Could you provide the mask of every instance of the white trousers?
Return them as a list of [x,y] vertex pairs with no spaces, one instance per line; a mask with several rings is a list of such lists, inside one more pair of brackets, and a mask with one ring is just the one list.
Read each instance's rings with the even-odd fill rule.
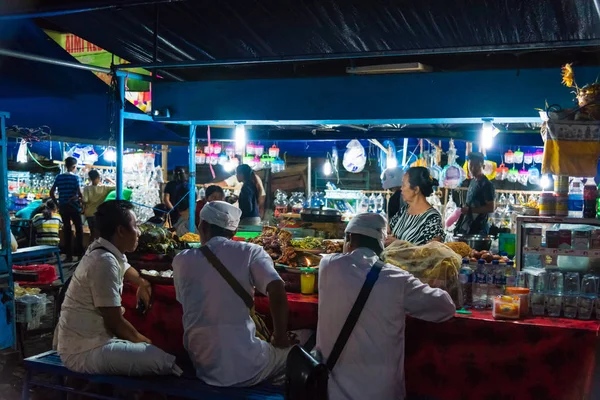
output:
[[238,387],[247,387],[254,386],[266,381],[272,381],[272,384],[279,385],[284,383],[286,362],[291,348],[284,349],[276,348],[271,346],[268,363],[265,366],[255,377],[245,382],[235,385]]
[[114,339],[101,347],[81,353],[68,355],[60,355],[63,364],[69,369],[78,373],[137,376],[152,375],[181,375],[181,370],[175,363],[175,356],[167,353],[155,346],[144,343],[134,343],[124,340]]

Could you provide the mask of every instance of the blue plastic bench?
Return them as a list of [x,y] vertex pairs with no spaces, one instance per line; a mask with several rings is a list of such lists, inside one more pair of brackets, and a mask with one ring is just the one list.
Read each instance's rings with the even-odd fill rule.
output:
[[[283,400],[283,388],[266,385],[261,385],[249,388],[221,388],[208,385],[197,379],[189,379],[170,376],[155,376],[146,378],[106,375],[88,375],[75,373],[64,367],[58,355],[54,350],[25,359],[24,363],[27,370],[23,384],[22,400],[29,399],[30,388],[38,386],[53,389],[60,391],[81,394],[101,399],[116,399],[116,398],[81,392],[65,385],[64,378],[68,376],[84,379],[96,383],[101,383],[128,390],[138,390],[189,399],[215,400],[230,399],[273,400]],[[52,374],[57,378],[52,382],[32,379],[32,372]]]

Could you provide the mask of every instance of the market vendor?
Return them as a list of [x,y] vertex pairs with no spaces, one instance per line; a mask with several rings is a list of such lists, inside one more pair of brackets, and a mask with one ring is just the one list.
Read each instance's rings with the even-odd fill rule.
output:
[[259,189],[257,176],[250,166],[246,164],[242,164],[236,168],[237,179],[243,184],[239,198],[239,207],[242,212],[241,217],[240,225],[260,225],[261,221],[259,205],[260,190]]
[[494,212],[495,208],[495,187],[483,173],[484,157],[482,153],[476,152],[471,152],[468,156],[468,163],[469,171],[472,177],[468,189],[465,203],[461,210],[461,216],[457,223],[457,227],[454,233],[461,234],[472,235],[476,234],[485,235],[489,234],[489,224],[488,220],[489,214]]
[[[409,273],[390,264],[384,264],[354,328],[350,334],[339,358],[330,374],[328,385],[329,399],[404,399],[406,394],[404,379],[405,315],[431,322],[441,322],[452,318],[455,312],[455,304],[444,290],[431,288]],[[344,254],[337,254],[322,258],[319,268],[319,300],[316,349],[321,353],[325,363],[330,355],[347,318],[368,275],[376,263],[383,249],[386,236],[387,222],[380,214],[364,213],[356,216],[350,221],[345,230]]]
[[434,191],[434,187],[438,185],[437,180],[433,179],[430,174],[428,169],[424,167],[412,167],[407,170],[402,179],[401,195],[406,204],[400,208],[398,212],[390,218],[390,232],[394,237],[386,242],[388,244],[392,242],[393,238],[406,241],[419,245],[425,244],[431,241],[442,241],[445,236],[441,216],[438,211],[429,204],[427,199]]
[[382,186],[384,190],[389,190],[393,193],[388,202],[387,211],[388,220],[390,219],[398,213],[401,207],[406,204],[402,198],[402,192],[401,188],[403,183],[404,170],[398,166],[394,168],[389,168],[384,171],[382,181]]
[[[222,187],[230,187],[234,188],[234,195],[239,196],[242,188],[243,187],[243,183],[239,181],[236,173],[228,178],[222,181],[211,184],[209,185],[216,185]],[[266,192],[262,181],[260,177],[255,173],[256,185],[258,189],[259,194],[258,199],[259,210],[261,218],[264,214],[264,208],[266,196]]]
[[[184,250],[173,259],[174,282],[177,299],[183,306],[184,344],[196,369],[196,376],[208,384],[218,386],[237,386],[248,387],[283,375],[290,344],[287,337],[288,307],[284,283],[275,269],[271,258],[263,248],[258,245],[230,240],[235,235],[241,216],[241,210],[223,201],[214,201],[204,205],[200,216],[202,221],[199,228],[203,248]],[[249,313],[248,301],[252,304],[255,290],[268,295],[273,323],[273,334],[270,344],[256,336],[259,332]],[[243,292],[238,294],[234,285]]]
[[179,220],[179,212],[176,207],[180,200],[187,195],[189,184],[186,172],[183,167],[178,166],[174,169],[173,176],[173,180],[167,183],[164,189],[163,202],[171,211],[169,215],[173,225]]
[[151,286],[128,263],[124,253],[134,251],[138,243],[139,231],[136,225],[136,217],[132,210],[133,206],[129,201],[116,200],[103,203],[98,207],[96,214],[100,238],[92,243],[70,279],[60,311],[60,316],[55,337],[57,341],[57,351],[64,365],[72,371],[87,374],[107,374],[136,376],[179,374],[183,373],[175,363],[175,357],[152,345],[150,340],[144,336],[124,318],[121,303],[121,293],[124,281],[128,281],[137,287],[137,301],[143,303],[146,308],[150,306]]

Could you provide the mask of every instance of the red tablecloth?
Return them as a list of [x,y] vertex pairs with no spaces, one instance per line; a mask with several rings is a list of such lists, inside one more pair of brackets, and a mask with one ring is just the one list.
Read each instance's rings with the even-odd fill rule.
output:
[[[519,399],[568,400],[585,398],[589,394],[596,358],[596,345],[600,324],[596,321],[583,321],[549,318],[533,318],[516,321],[495,321],[489,312],[475,312],[470,316],[457,315],[454,319],[441,324],[430,323],[410,318],[407,319],[405,369],[408,394],[426,396],[436,399]],[[174,287],[155,285],[152,308],[146,316],[140,316],[135,310],[135,291],[126,285],[123,295],[123,302],[128,320],[143,334],[150,338],[156,345],[174,354],[180,354],[183,350],[182,308],[176,300]],[[289,293],[288,297],[290,312],[290,329],[315,328],[317,323],[318,297]],[[268,298],[256,297],[257,312],[269,315]]]

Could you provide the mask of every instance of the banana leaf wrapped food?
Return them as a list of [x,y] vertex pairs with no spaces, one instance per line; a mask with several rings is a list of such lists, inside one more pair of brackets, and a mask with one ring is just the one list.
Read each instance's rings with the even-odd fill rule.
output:
[[138,245],[136,252],[140,253],[161,254],[165,254],[177,248],[177,243],[173,239],[172,235],[166,228],[151,224],[146,224],[146,223],[139,226],[140,232],[140,236],[138,240]]
[[462,258],[447,246],[438,242],[431,242],[421,246],[417,246],[405,241],[398,240],[394,242],[383,251],[382,258],[385,262],[389,263],[409,272],[423,282],[428,284],[432,287],[444,289],[451,296],[457,308],[461,308],[463,304],[463,300],[462,291],[459,280],[459,274]]

